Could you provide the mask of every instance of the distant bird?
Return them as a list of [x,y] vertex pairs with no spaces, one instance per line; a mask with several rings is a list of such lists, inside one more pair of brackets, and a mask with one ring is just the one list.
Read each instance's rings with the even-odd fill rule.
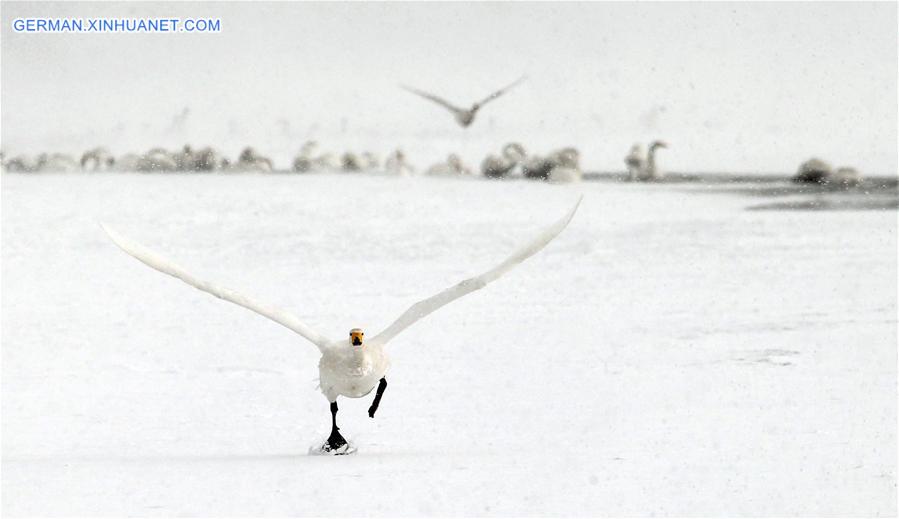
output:
[[628,173],[628,180],[631,181],[637,180],[645,165],[645,158],[643,152],[642,145],[636,142],[631,148],[624,160]]
[[61,153],[54,153],[50,154],[46,153],[42,153],[38,158],[38,163],[40,171],[55,172],[69,172],[74,171],[79,168],[79,164],[74,158],[67,154]]
[[168,151],[162,148],[153,148],[141,156],[135,167],[136,170],[142,172],[172,172],[178,170],[178,166],[176,161]]
[[861,174],[853,167],[840,167],[835,170],[831,177],[830,183],[842,187],[847,187],[856,186],[861,182],[862,178]]
[[526,152],[520,144],[512,142],[504,146],[502,150],[502,156],[490,155],[485,158],[481,165],[481,171],[484,176],[488,178],[502,178],[507,176],[526,158]]
[[525,178],[535,180],[547,180],[554,164],[548,157],[544,157],[537,155],[532,155],[525,160],[522,165],[522,173]]
[[387,173],[402,176],[410,175],[415,173],[415,168],[407,162],[406,157],[403,151],[397,148],[394,152],[389,155],[385,162],[384,168]]
[[522,165],[522,172],[525,178],[535,180],[545,180],[557,182],[568,182],[581,180],[582,175],[579,165],[579,153],[575,148],[567,147],[552,152],[544,157],[537,155],[529,157]]
[[87,151],[83,154],[80,160],[80,165],[82,170],[97,171],[103,171],[112,169],[115,164],[115,159],[105,147],[98,147]]
[[238,161],[232,168],[233,169],[244,171],[273,171],[273,162],[267,157],[260,155],[253,147],[249,147],[244,148],[239,156]]
[[463,163],[460,157],[456,154],[449,154],[445,162],[437,163],[431,166],[426,172],[427,175],[442,176],[472,175],[471,169]]
[[793,179],[797,183],[825,183],[832,173],[832,168],[830,164],[818,158],[814,157],[802,163]]
[[378,155],[372,152],[362,152],[360,155],[360,161],[361,167],[365,170],[377,170],[380,166],[380,159]]
[[437,96],[405,85],[399,85],[405,90],[438,104],[448,110],[453,114],[456,121],[461,127],[466,128],[472,124],[477,113],[485,104],[499,97],[512,88],[525,80],[527,76],[522,77],[505,87],[491,94],[484,99],[475,103],[468,109],[460,108]]
[[861,180],[861,175],[855,168],[849,167],[840,167],[835,170],[826,162],[818,158],[811,158],[801,164],[796,174],[792,180],[798,183],[808,183],[826,185],[833,187],[850,187],[858,185]]
[[356,172],[361,170],[362,168],[360,159],[358,155],[352,152],[345,152],[341,157],[341,170],[348,172]]
[[551,182],[562,183],[578,182],[582,180],[582,172],[580,168],[579,161],[580,155],[578,150],[574,148],[569,147],[555,151],[550,154],[549,159],[553,164],[548,176],[547,180]]
[[7,160],[4,160],[3,165],[5,171],[10,172],[29,173],[38,171],[39,167],[38,163],[30,157],[25,155],[20,155]]
[[138,171],[138,166],[141,161],[141,156],[135,153],[127,153],[116,159],[115,158],[114,167],[114,171],[129,172]]
[[192,161],[191,168],[195,171],[213,171],[221,169],[223,165],[223,158],[217,151],[210,147],[204,147],[192,154]]
[[310,141],[305,142],[301,149],[300,155],[295,158],[293,164],[293,170],[297,172],[307,172],[314,171],[320,168],[322,164],[319,158],[315,157],[314,154],[318,147],[317,141]]
[[666,142],[657,140],[650,144],[645,166],[640,173],[639,178],[641,180],[659,180],[663,177],[663,173],[657,168],[655,157],[656,150],[659,148],[666,148],[668,147]]

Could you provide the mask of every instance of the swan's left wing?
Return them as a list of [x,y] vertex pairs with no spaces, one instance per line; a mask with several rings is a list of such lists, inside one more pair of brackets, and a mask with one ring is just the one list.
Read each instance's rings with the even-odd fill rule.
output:
[[525,80],[528,76],[523,76],[505,87],[491,94],[481,101],[480,101],[479,105],[483,105],[490,101],[494,100],[502,95]]
[[565,228],[573,217],[582,199],[581,198],[564,217],[541,232],[533,239],[517,250],[504,261],[495,267],[480,275],[465,280],[429,298],[417,302],[408,309],[394,322],[369,342],[384,345],[411,325],[449,303],[461,297],[484,287],[491,282],[497,279],[528,258],[541,250]]
[[288,328],[315,344],[321,351],[325,351],[329,343],[328,339],[303,323],[295,316],[279,308],[260,302],[229,289],[195,277],[184,269],[140,244],[124,237],[101,223],[102,228],[117,246],[127,253],[153,269],[177,278],[185,283],[214,296],[251,310]]
[[454,113],[464,112],[464,110],[450,103],[444,99],[435,95],[404,85],[399,85],[402,89],[438,104],[441,106]]

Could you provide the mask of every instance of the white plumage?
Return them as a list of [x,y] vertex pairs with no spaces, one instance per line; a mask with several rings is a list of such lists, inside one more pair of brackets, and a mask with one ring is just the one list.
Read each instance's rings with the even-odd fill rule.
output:
[[[407,328],[440,308],[465,295],[484,287],[542,249],[564,229],[573,217],[580,203],[580,198],[569,212],[561,219],[541,232],[495,267],[481,274],[465,280],[411,306],[391,324],[370,340],[363,342],[361,330],[353,329],[350,340],[332,340],[307,326],[289,312],[196,277],[183,268],[134,241],[124,237],[105,225],[100,225],[115,244],[127,253],[154,269],[174,277],[200,290],[253,311],[286,327],[316,345],[322,354],[319,365],[321,390],[332,405],[332,417],[336,416],[336,400],[338,396],[357,398],[368,395],[381,381],[385,387],[384,377],[390,364],[385,351],[386,344]],[[384,388],[380,387],[369,414],[373,417]],[[337,432],[336,419],[333,423],[332,438],[336,435],[343,444],[331,445],[335,449],[346,444]]]

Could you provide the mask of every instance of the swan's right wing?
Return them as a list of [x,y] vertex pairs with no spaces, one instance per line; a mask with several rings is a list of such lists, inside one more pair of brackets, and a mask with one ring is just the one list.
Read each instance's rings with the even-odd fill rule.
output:
[[464,112],[464,110],[453,105],[447,101],[435,95],[404,85],[400,85],[400,87],[409,92],[438,104],[454,113]]
[[227,288],[196,278],[181,267],[141,245],[117,233],[105,225],[100,224],[103,229],[114,243],[125,252],[134,257],[151,268],[174,277],[200,290],[219,298],[249,309],[286,327],[302,336],[317,346],[323,351],[329,343],[328,339],[310,328],[293,315],[281,309],[252,299]]
[[495,267],[477,276],[466,279],[455,285],[433,296],[415,303],[408,309],[393,323],[372,339],[370,343],[383,345],[414,323],[453,301],[485,286],[500,277],[525,260],[540,251],[566,227],[573,217],[581,201],[582,197],[564,217],[541,232],[534,238],[522,246],[501,263]]
[[526,75],[521,77],[512,83],[501,89],[491,94],[481,101],[479,104],[482,105],[499,97],[528,78]]

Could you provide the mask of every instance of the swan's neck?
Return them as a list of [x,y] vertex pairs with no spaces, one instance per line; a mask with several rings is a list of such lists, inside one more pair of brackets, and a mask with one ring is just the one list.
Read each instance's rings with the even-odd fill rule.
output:
[[353,361],[359,366],[362,366],[364,363],[366,358],[365,347],[359,347],[351,346],[352,348]]
[[655,146],[651,146],[648,152],[646,170],[648,176],[652,177],[656,176],[656,170],[655,155],[657,147]]

